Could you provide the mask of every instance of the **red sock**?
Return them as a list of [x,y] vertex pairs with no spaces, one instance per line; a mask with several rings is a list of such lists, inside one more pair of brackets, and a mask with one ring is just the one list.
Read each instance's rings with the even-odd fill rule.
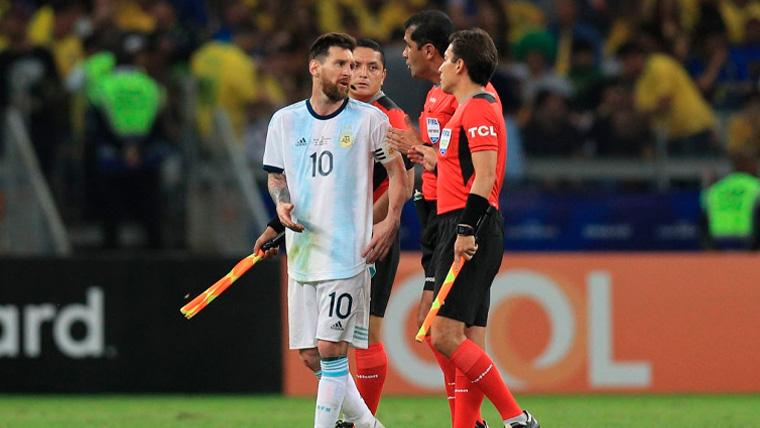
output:
[[453,428],[474,428],[476,421],[482,420],[482,416],[480,410],[484,395],[482,391],[465,376],[458,368],[456,372],[455,407],[455,415]]
[[425,341],[433,353],[444,376],[445,388],[447,396],[447,400],[450,408],[452,423],[454,422],[455,410],[455,386],[456,382],[455,377],[456,368],[452,362],[444,355],[437,350],[432,344],[430,336],[425,337]]
[[522,410],[515,400],[489,356],[471,340],[467,339],[451,354],[451,361],[468,379],[484,393],[497,409],[504,421],[520,414]]
[[382,343],[376,343],[369,346],[367,350],[361,349],[355,349],[356,365],[356,381],[357,387],[363,399],[371,411],[373,415],[376,413],[380,400],[387,372],[387,357]]

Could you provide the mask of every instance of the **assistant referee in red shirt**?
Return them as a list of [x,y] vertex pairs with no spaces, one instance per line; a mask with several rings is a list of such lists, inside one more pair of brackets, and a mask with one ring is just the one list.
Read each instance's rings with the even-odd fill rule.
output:
[[[457,97],[458,108],[441,133],[438,156],[437,203],[439,236],[435,254],[436,275],[435,290],[439,290],[454,259],[463,257],[467,260],[431,327],[432,342],[435,348],[447,357],[457,367],[456,390],[479,388],[499,411],[506,428],[539,428],[538,421],[518,405],[489,356],[465,335],[465,327],[486,326],[490,301],[490,287],[500,267],[503,255],[503,221],[498,211],[506,160],[506,126],[498,100],[485,88],[497,65],[498,57],[492,38],[483,29],[457,31],[452,35],[440,69],[442,90]],[[470,428],[471,415],[477,408],[465,409],[457,403],[453,428]]]

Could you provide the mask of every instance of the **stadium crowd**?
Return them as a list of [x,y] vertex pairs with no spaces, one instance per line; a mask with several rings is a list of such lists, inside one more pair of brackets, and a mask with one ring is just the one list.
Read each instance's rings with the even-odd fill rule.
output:
[[[510,163],[523,157],[576,158],[617,157],[642,160],[655,156],[657,140],[664,141],[669,156],[698,157],[760,151],[760,0],[290,0],[0,0],[0,108],[14,107],[23,114],[42,169],[59,199],[73,202],[62,207],[67,216],[113,217],[126,207],[134,208],[149,230],[159,222],[158,195],[146,196],[144,190],[166,186],[162,167],[183,157],[183,118],[191,98],[197,140],[207,146],[215,107],[227,111],[234,131],[259,163],[267,124],[273,111],[308,95],[309,77],[303,70],[309,42],[325,31],[340,31],[377,40],[386,48],[389,62],[400,63],[404,20],[414,12],[430,7],[446,10],[458,28],[482,27],[494,38],[502,58],[492,81],[502,100],[509,130]],[[426,88],[414,91],[406,79],[395,84],[392,65],[386,89],[413,118],[421,106]],[[121,81],[110,78],[119,70],[131,73]],[[130,200],[154,201],[136,208]],[[109,197],[132,193],[131,199]],[[519,173],[519,162],[507,174]],[[131,88],[119,93],[121,83]]]

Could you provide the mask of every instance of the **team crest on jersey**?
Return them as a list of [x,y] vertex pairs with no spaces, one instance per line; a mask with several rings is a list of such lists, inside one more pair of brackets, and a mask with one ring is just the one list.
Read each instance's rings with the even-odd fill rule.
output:
[[340,146],[344,148],[348,148],[353,145],[352,134],[352,126],[345,126],[341,131],[339,139]]
[[427,118],[426,122],[427,126],[427,133],[431,143],[435,144],[438,143],[440,135],[440,125],[437,119],[433,118]]
[[443,131],[441,136],[439,148],[441,155],[445,155],[448,147],[450,143],[451,135],[451,129],[447,128],[446,127]]

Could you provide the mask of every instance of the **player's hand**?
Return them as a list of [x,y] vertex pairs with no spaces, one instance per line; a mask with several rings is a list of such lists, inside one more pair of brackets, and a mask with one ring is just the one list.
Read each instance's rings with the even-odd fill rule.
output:
[[455,260],[463,256],[465,260],[471,260],[477,251],[478,247],[475,241],[475,237],[471,236],[457,235],[457,237],[454,246],[454,258]]
[[408,115],[405,115],[405,121],[408,129],[389,128],[386,137],[388,145],[402,153],[406,153],[410,151],[413,146],[422,144],[423,143],[412,124]]
[[[265,230],[256,241],[253,248],[253,253],[257,254],[265,242],[275,238],[278,234],[272,227],[268,226]],[[279,246],[275,246],[263,253],[263,258],[266,259],[273,257],[278,254]]]
[[414,163],[421,164],[427,171],[434,171],[437,165],[436,149],[430,146],[424,145],[415,145],[407,154],[408,158]]
[[362,252],[362,256],[366,258],[366,263],[373,263],[385,257],[388,253],[393,244],[393,242],[399,226],[399,221],[387,218],[373,226],[373,231],[371,240],[369,244]]
[[276,208],[277,214],[280,221],[284,226],[294,231],[299,233],[304,230],[304,226],[295,222],[292,217],[292,212],[295,206],[291,203],[278,202]]

